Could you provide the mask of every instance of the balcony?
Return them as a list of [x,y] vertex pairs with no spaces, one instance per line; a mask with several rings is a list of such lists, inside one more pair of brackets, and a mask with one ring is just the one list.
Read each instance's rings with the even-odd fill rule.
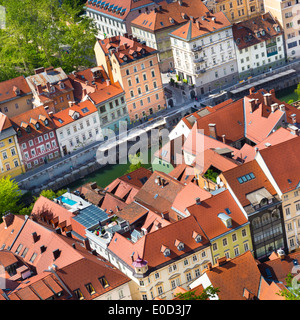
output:
[[200,63],[204,61],[204,58],[202,57],[196,59],[194,59],[193,62],[196,63]]
[[192,48],[192,52],[198,52],[202,50],[202,46],[197,46]]
[[206,69],[204,68],[202,69],[196,70],[196,74],[202,74],[206,72]]

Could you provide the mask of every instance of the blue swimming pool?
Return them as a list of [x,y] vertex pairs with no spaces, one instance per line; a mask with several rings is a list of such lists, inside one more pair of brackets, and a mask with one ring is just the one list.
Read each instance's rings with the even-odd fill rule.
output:
[[62,201],[64,203],[71,206],[75,205],[77,202],[68,198],[64,197],[65,196],[61,196],[56,199],[58,199]]

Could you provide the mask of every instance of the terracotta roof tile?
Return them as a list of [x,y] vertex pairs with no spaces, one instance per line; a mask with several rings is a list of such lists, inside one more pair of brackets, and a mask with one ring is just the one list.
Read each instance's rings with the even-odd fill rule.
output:
[[24,76],[20,76],[6,81],[0,82],[0,104],[10,99],[12,99],[18,97],[18,95],[16,95],[16,90],[14,89],[19,89],[20,91],[20,96],[25,95],[31,93],[31,91],[26,80]]

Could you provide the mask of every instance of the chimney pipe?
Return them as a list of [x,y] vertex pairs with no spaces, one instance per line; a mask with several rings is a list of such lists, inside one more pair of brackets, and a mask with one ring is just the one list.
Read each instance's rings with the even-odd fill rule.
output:
[[33,232],[32,235],[34,243],[38,241],[38,237],[36,232]]
[[226,143],[226,135],[224,133],[222,136],[222,140],[225,145]]
[[298,123],[297,122],[296,114],[292,114],[291,116],[292,120],[292,123],[294,124]]
[[251,99],[249,100],[250,108],[250,113],[253,113],[255,109],[255,104],[256,100],[255,99]]
[[5,229],[7,229],[12,223],[14,219],[14,215],[13,214],[9,212],[10,213],[7,213],[4,217],[3,215],[3,220],[5,225]]

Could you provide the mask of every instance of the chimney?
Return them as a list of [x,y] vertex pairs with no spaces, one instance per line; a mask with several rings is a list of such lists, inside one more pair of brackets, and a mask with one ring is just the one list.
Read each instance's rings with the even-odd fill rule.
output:
[[88,238],[86,238],[83,240],[84,244],[86,250],[91,251],[90,243],[89,242]]
[[44,67],[39,67],[41,68],[37,68],[34,70],[35,74],[39,74],[43,72],[44,72],[45,68],[44,70]]
[[209,128],[210,136],[215,139],[217,138],[216,125],[217,124],[211,124],[213,123],[209,124]]
[[201,204],[201,200],[198,196],[195,200],[197,205],[200,205]]
[[197,19],[196,21],[196,25],[199,30],[201,30],[201,24],[199,20]]
[[57,234],[61,234],[61,229],[60,228],[56,228],[55,231]]
[[298,123],[297,122],[296,114],[292,114],[291,117],[293,125],[294,124]]
[[275,103],[271,105],[271,111],[272,113],[276,111],[278,108],[278,103]]
[[285,254],[284,250],[280,249],[278,250],[277,251],[277,255],[279,256],[280,260],[284,260],[285,258]]
[[106,83],[108,87],[110,84],[110,80],[108,79],[106,79]]
[[131,255],[131,259],[133,263],[134,261],[134,251]]
[[264,104],[268,106],[271,106],[272,102],[272,95],[270,93],[266,93],[266,95],[265,93],[263,97],[264,99]]
[[45,70],[47,74],[51,73],[54,69],[54,67],[49,67],[45,69]]
[[217,266],[221,266],[225,264],[226,264],[227,260],[226,256],[222,257],[217,260]]
[[77,244],[73,243],[72,244],[73,249],[76,249],[76,245]]
[[165,211],[161,213],[161,215],[162,219],[169,220],[169,212],[167,211]]
[[207,269],[209,272],[212,268],[212,264],[213,263],[209,262],[207,264]]
[[4,217],[3,215],[3,220],[5,225],[5,229],[6,229],[12,224],[14,219],[14,215],[13,214],[9,212],[10,213],[7,213]]
[[205,14],[206,14],[206,17],[209,17],[210,13],[208,10]]
[[225,145],[226,143],[226,135],[224,133],[222,136],[222,140]]
[[182,0],[178,0],[178,3],[181,7],[182,5]]
[[256,104],[256,100],[255,99],[251,99],[249,100],[250,108],[250,113],[253,113],[255,109]]
[[38,241],[38,237],[36,232],[33,232],[32,235],[34,243],[36,243]]
[[161,178],[160,176],[157,176],[156,180],[155,178],[155,183],[159,185],[159,187],[162,183]]
[[215,24],[216,22],[216,17],[212,17],[212,20]]
[[284,112],[285,112],[285,106],[286,105],[282,104],[280,106],[279,104],[279,109]]
[[37,93],[40,94],[43,92],[41,84],[38,84],[36,87]]
[[253,87],[249,89],[249,93],[250,95],[254,93],[255,91],[255,87]]
[[71,231],[67,231],[66,234],[67,237],[72,238],[72,232]]

